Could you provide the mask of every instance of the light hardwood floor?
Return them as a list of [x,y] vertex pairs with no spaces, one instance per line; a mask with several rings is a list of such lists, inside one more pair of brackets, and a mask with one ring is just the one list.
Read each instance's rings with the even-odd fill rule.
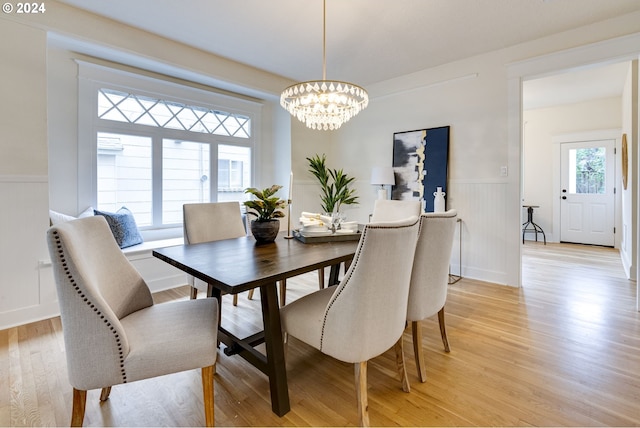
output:
[[[636,283],[624,279],[617,251],[603,248],[527,242],[524,248],[523,272],[524,286],[519,289],[464,279],[450,287],[446,311],[451,353],[444,353],[436,318],[422,322],[428,380],[421,384],[416,375],[409,328],[405,333],[404,340],[412,391],[404,394],[396,376],[394,352],[389,350],[369,364],[369,406],[372,426],[640,426],[640,315],[635,309]],[[281,419],[271,412],[266,377],[240,358],[219,354],[215,389],[217,426],[352,426],[358,423],[352,366],[327,357],[294,339],[290,340],[287,358],[291,411]],[[72,388],[68,385],[60,320],[56,318],[0,331],[0,426],[63,426],[69,423]],[[85,426],[196,426],[204,423],[200,377],[198,370],[114,387],[109,400],[100,405],[98,391],[89,391]],[[252,302],[243,293],[236,308],[231,307],[230,296],[226,296],[223,311],[227,328],[249,332],[260,327],[258,294]],[[288,282],[289,300],[318,289],[315,272]],[[155,295],[157,301],[186,298],[189,290],[185,287]]]

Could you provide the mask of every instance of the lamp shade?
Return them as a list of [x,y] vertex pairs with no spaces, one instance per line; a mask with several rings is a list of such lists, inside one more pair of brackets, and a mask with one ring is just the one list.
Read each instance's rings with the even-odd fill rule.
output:
[[371,180],[371,184],[376,185],[395,185],[395,177],[393,167],[375,167],[372,169]]

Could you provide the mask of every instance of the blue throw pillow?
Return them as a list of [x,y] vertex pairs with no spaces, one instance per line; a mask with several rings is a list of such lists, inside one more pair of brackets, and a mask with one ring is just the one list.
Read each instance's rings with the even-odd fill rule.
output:
[[115,213],[94,210],[94,214],[104,216],[111,230],[116,241],[120,248],[124,248],[139,244],[143,242],[143,239],[138,230],[133,214],[124,206]]

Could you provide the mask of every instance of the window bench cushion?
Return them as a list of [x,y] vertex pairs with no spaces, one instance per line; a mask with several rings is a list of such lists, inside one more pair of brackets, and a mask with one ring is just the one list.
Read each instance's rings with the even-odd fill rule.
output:
[[182,237],[173,238],[157,240],[147,241],[128,247],[122,249],[122,251],[127,257],[136,255],[150,252],[155,249],[160,248],[178,245],[182,245],[184,241]]

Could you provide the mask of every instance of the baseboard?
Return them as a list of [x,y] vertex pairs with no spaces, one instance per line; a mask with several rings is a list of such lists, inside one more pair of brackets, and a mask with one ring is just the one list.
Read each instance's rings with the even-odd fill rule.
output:
[[0,313],[0,329],[6,329],[55,317],[59,315],[59,309],[58,300],[44,304],[36,305],[29,307],[22,308],[13,311]]

